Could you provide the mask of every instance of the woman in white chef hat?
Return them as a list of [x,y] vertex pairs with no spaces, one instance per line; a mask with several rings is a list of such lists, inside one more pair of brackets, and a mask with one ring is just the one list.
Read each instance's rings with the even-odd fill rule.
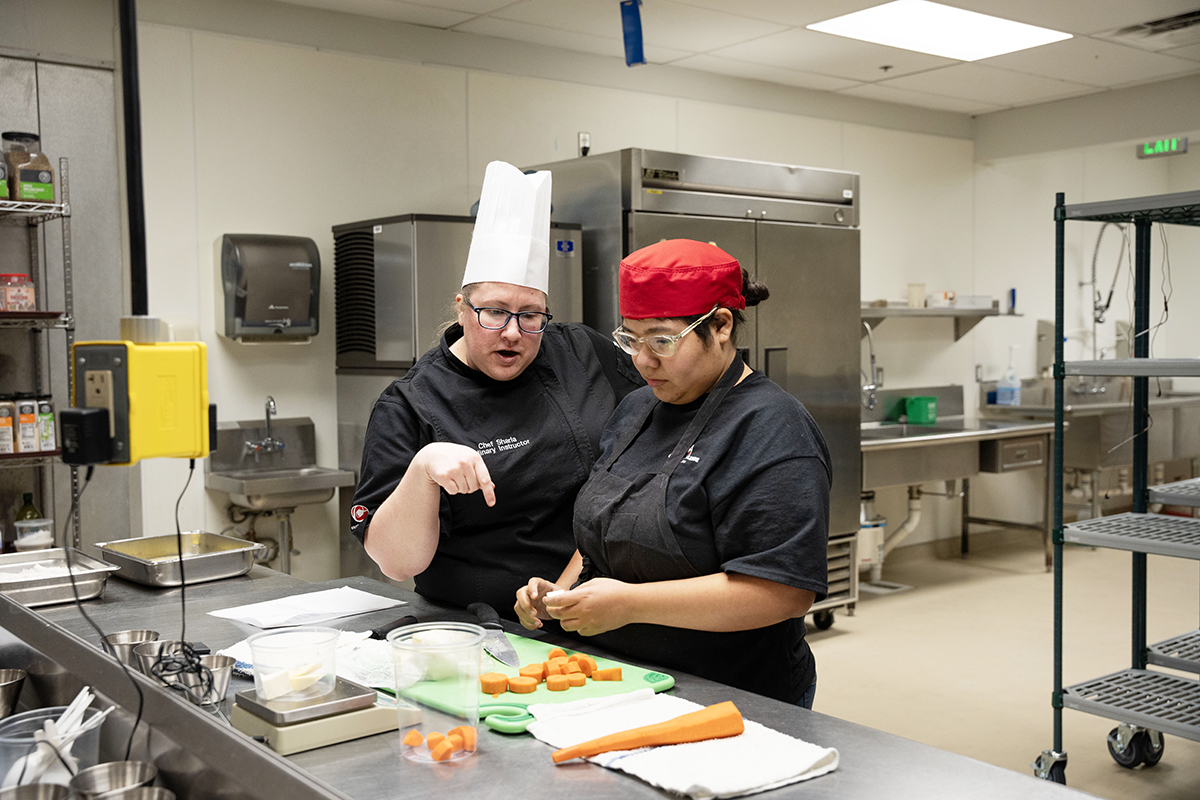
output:
[[628,358],[598,333],[580,324],[553,324],[547,297],[551,179],[549,171],[527,174],[499,160],[488,165],[462,287],[455,299],[456,318],[439,343],[381,395],[373,410],[365,438],[361,475],[351,512],[351,529],[386,576],[399,580],[414,577],[417,591],[430,599],[462,607],[480,600],[511,617],[514,592],[534,575],[556,573],[573,554],[572,511],[575,498],[598,454],[600,432],[619,400],[643,383]]

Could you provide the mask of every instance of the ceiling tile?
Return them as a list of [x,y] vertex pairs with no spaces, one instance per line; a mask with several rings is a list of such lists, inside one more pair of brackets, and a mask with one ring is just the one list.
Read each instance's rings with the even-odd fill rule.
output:
[[881,85],[1001,106],[1020,106],[1097,92],[1094,87],[1004,70],[975,63],[964,63],[944,68],[884,81]]
[[[785,26],[687,5],[669,0],[657,0],[640,8],[645,44],[693,52],[701,52],[753,39],[783,30]],[[494,12],[493,17],[594,35],[622,37],[622,30],[619,4],[613,0],[528,0]]]
[[1200,70],[1200,65],[1195,62],[1090,38],[1080,37],[974,62],[1024,73],[1100,87],[1112,87],[1168,78]]
[[1177,15],[1198,9],[1197,0],[936,0],[940,3],[1007,19],[1076,34],[1089,34]]
[[1162,54],[1169,55],[1174,57],[1200,61],[1200,44],[1196,44],[1162,51]]
[[[574,52],[588,53],[624,59],[623,41],[619,38],[608,38],[499,19],[490,16],[476,18],[455,27],[454,30],[481,35],[555,47]],[[649,64],[666,64],[693,55],[689,52],[654,46],[647,44],[644,48],[644,54]]]
[[[953,60],[802,29],[795,29],[715,51],[713,55],[781,68],[867,82],[959,63]],[[886,65],[892,67],[885,72],[881,68]]]
[[516,0],[405,0],[408,2],[420,5],[475,14],[486,14],[513,4]]
[[672,62],[672,66],[704,71],[804,88],[829,91],[860,85],[853,81],[740,61],[702,54],[684,58],[678,61]]
[[440,8],[397,0],[281,0],[290,4],[332,10],[346,13],[385,19],[438,28],[449,28],[471,18],[471,14],[444,8]]
[[887,102],[975,115],[1003,109],[1003,107],[979,102],[923,93],[892,87],[885,84],[865,84],[860,86],[837,92],[840,94]]
[[735,8],[740,16],[791,26],[799,27],[868,8],[879,4],[885,0],[736,0],[675,0],[682,4],[719,11],[729,12]]

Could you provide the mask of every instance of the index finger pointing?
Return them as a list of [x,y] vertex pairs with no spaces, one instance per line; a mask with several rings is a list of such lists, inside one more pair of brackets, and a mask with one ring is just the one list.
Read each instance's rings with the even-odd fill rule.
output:
[[475,471],[486,503],[490,507],[494,506],[496,501],[495,488],[486,465],[481,456],[477,461]]

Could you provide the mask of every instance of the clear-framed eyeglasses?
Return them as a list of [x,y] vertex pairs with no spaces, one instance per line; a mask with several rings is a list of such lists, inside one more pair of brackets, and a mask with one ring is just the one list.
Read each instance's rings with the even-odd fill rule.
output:
[[629,332],[619,328],[612,333],[615,343],[625,352],[631,355],[637,355],[644,344],[656,355],[663,358],[670,358],[676,354],[678,342],[714,314],[719,307],[718,305],[677,334],[673,335],[655,334],[638,337]]
[[520,312],[513,312],[499,307],[476,307],[468,302],[467,305],[476,313],[480,326],[489,330],[501,330],[505,328],[513,317],[517,317],[517,323],[520,330],[526,333],[535,334],[544,332],[552,317],[551,313],[526,311]]

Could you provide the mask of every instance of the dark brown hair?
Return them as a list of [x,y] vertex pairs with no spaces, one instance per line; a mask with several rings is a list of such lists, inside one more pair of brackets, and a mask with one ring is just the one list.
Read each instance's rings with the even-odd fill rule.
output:
[[[749,277],[747,270],[742,268],[743,284],[742,293],[748,307],[756,306],[770,296],[770,291],[765,284]],[[712,336],[711,327],[715,321],[715,317],[711,317],[702,324],[697,327],[694,331],[707,348],[711,342]],[[730,309],[733,316],[733,324],[730,339],[731,344],[736,348],[739,330],[746,320],[741,310],[735,309]],[[705,315],[698,314],[687,317],[673,318],[690,325]]]

